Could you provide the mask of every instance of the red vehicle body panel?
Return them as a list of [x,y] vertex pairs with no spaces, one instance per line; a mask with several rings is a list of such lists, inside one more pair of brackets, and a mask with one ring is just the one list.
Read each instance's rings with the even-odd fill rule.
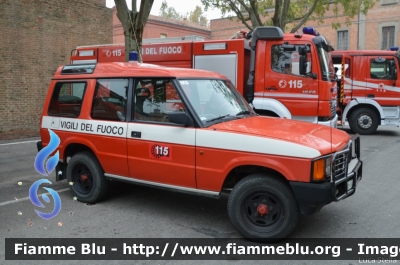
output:
[[[322,72],[320,67],[316,48],[312,41],[315,36],[304,34],[285,34],[283,40],[257,40],[256,53],[254,87],[254,95],[256,99],[266,103],[255,105],[256,109],[274,112],[277,116],[317,122],[336,127],[335,109],[332,105],[337,96],[336,82],[321,81]],[[234,67],[234,75],[231,80],[241,94],[245,95],[246,84],[248,80],[250,65],[250,51],[246,40],[240,39],[232,40],[216,40],[187,42],[143,44],[142,51],[143,62],[171,67],[188,68],[197,68],[215,71],[225,74],[223,68]],[[307,55],[312,67],[311,71],[316,74],[318,80],[298,75],[291,75],[275,72],[271,69],[272,61],[271,50],[273,45],[281,45],[288,42],[294,45],[307,45],[311,46],[311,53]],[[125,54],[123,46],[100,46],[91,48],[97,50],[97,62],[120,61],[125,61]],[[222,65],[215,70],[196,65],[196,58],[208,58],[235,54],[235,65],[229,64]],[[82,51],[86,51],[91,47],[79,47],[75,55],[71,55],[71,63],[75,63],[84,58],[78,54]],[[272,100],[278,102],[279,110],[271,109],[268,102]],[[214,48],[207,49],[205,45],[219,45],[224,48]],[[298,65],[299,60],[298,56],[292,59],[293,64]],[[84,59],[92,60],[96,58],[95,54]]]

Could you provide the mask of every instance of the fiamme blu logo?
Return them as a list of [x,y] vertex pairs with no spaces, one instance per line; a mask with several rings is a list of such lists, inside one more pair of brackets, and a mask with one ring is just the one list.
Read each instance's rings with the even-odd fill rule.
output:
[[[55,168],[58,162],[59,158],[59,152],[57,151],[55,155],[51,156],[49,155],[57,149],[60,143],[60,139],[53,131],[49,129],[50,139],[49,144],[38,153],[35,159],[34,166],[37,172],[46,177],[48,177],[52,172]],[[58,193],[51,188],[43,187],[52,197],[54,201],[54,207],[53,211],[49,213],[45,213],[35,210],[36,213],[42,218],[47,220],[53,218],[60,212],[61,208],[61,200]],[[29,190],[29,197],[32,203],[36,206],[42,208],[47,208],[41,202],[38,197],[37,193],[40,185],[44,183],[52,184],[52,182],[47,179],[40,179],[32,184]],[[50,203],[50,199],[46,194],[42,194],[41,197],[46,203]]]

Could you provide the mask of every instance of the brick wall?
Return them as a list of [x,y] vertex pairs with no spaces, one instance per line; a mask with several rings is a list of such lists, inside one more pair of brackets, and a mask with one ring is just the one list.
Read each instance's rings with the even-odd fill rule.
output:
[[86,45],[102,43],[112,43],[112,9],[105,8],[105,0],[78,0],[70,1],[48,0],[0,0],[0,26],[1,30],[0,49],[0,140],[39,136],[39,122],[45,96],[51,79],[58,66],[69,63],[69,57],[72,49],[79,45]]
[[210,21],[211,35],[211,39],[228,39],[233,36],[236,32],[240,30],[249,31],[249,30],[241,21],[236,18],[222,18],[220,19],[214,19]]

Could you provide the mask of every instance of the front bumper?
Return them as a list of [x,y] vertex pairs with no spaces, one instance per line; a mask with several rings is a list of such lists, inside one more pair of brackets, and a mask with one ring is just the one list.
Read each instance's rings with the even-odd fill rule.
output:
[[338,118],[338,116],[339,115],[335,114],[332,119],[333,120],[325,121],[318,121],[317,123],[320,125],[322,125],[330,127],[337,128]]
[[[358,183],[362,177],[362,167],[363,163],[360,159],[360,139],[358,134],[352,137],[347,148],[343,151],[339,152],[333,156],[333,163],[340,159],[340,165],[345,165],[346,167],[343,174],[339,174],[331,179],[329,182],[317,183],[312,183],[290,182],[291,187],[297,200],[301,213],[307,215],[313,214],[319,211],[323,206],[328,204],[333,201],[337,201],[342,200],[354,194]],[[347,159],[347,161],[343,160],[344,155]]]

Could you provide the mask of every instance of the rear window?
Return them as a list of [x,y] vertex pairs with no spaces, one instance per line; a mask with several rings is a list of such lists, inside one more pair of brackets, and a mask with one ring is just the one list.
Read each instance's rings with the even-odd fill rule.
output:
[[74,117],[78,117],[81,111],[82,103],[86,88],[86,82],[58,82],[55,86],[48,111],[49,115],[58,116]]

